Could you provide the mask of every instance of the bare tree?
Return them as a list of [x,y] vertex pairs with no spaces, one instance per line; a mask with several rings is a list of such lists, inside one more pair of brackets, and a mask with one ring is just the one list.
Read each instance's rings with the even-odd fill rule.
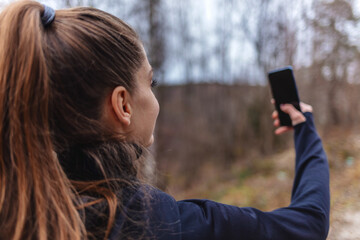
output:
[[216,49],[216,53],[219,59],[220,73],[219,80],[223,82],[229,82],[231,79],[230,59],[229,55],[231,50],[230,45],[233,38],[233,20],[232,22],[233,7],[234,5],[233,0],[225,0],[221,1],[218,1],[218,9],[217,14],[218,12],[216,31],[218,38],[218,43]]
[[346,90],[348,87],[349,78],[348,71],[350,65],[356,64],[360,64],[360,52],[358,47],[351,40],[351,33],[346,32],[347,27],[356,25],[359,21],[353,12],[352,2],[347,0],[334,0],[332,1],[316,1],[313,3],[314,17],[306,15],[307,22],[313,31],[312,44],[312,71],[317,78],[316,80],[322,87],[327,86],[326,98],[328,114],[328,124],[333,124],[338,125],[347,120],[342,117],[346,114]]
[[264,74],[271,69],[277,67],[285,65],[292,65],[294,61],[297,49],[297,25],[289,14],[289,10],[287,9],[288,3],[264,0],[256,0],[254,1],[249,1],[245,2],[247,10],[252,11],[255,23],[246,19],[247,15],[243,15],[242,28],[243,30],[256,51],[256,58],[258,66]]

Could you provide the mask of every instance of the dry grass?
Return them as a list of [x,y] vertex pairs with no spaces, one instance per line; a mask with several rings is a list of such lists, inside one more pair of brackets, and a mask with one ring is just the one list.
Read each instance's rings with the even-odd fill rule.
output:
[[[255,207],[265,211],[269,211],[281,207],[287,206],[290,202],[290,197],[293,178],[294,174],[293,170],[294,164],[294,151],[292,149],[262,158],[256,157],[251,160],[235,163],[227,169],[220,168],[211,164],[204,165],[197,181],[193,182],[190,186],[183,187],[181,182],[187,182],[179,177],[175,179],[170,178],[168,187],[168,191],[177,199],[192,198],[206,198],[229,204],[245,207],[246,206]],[[330,165],[331,177],[331,225],[328,239],[333,240],[341,240],[360,239],[360,229],[358,226],[360,223],[360,189],[359,185],[360,173],[360,134],[351,132],[337,131],[326,132],[324,144],[328,157]]]

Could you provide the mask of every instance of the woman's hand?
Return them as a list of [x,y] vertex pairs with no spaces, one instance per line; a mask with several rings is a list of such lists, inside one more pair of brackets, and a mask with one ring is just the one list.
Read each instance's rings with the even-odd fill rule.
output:
[[[292,104],[283,104],[280,106],[281,110],[289,115],[292,121],[292,125],[294,126],[301,123],[306,121],[305,117],[302,113],[308,112],[312,112],[313,110],[312,106],[309,105],[302,102],[300,102],[300,107],[302,112],[298,111]],[[276,110],[272,113],[272,117],[274,120],[274,126],[278,128],[275,130],[275,134],[278,135],[283,134],[283,133],[293,129],[293,127],[285,126],[280,126],[280,121],[278,116],[278,112]],[[274,102],[273,99],[272,102]]]

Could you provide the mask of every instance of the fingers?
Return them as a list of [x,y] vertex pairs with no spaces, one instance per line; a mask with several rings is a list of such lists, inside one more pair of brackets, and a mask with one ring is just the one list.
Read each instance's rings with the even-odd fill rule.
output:
[[275,111],[273,111],[272,115],[272,119],[274,119],[278,118],[278,113],[275,109]]
[[273,111],[272,116],[273,121],[274,119],[273,124],[275,127],[279,127],[280,125],[279,116],[278,118],[278,113],[275,109],[275,111]]
[[282,134],[293,129],[292,127],[285,126],[281,126],[283,127],[280,127],[275,130],[275,134],[278,135]]
[[290,117],[292,121],[292,125],[294,126],[298,124],[306,121],[306,119],[303,114],[299,111],[291,104],[282,104],[280,107],[282,111],[288,114],[289,114]]
[[280,120],[279,119],[275,119],[273,123],[273,124],[275,127],[279,127],[280,125]]
[[293,115],[295,115],[299,113],[299,111],[291,104],[281,104],[280,107],[282,111],[290,115],[290,117]]
[[[300,102],[300,108],[302,112],[298,111],[292,104],[281,104],[280,106],[281,110],[289,115],[292,121],[292,125],[294,126],[301,123],[306,121],[306,119],[304,115],[303,116],[303,112],[312,112],[313,110],[312,106],[302,102]],[[277,129],[275,130],[275,134],[278,135],[282,134],[293,129],[293,127],[289,126],[281,126],[280,124],[279,115],[277,111],[275,109],[272,114],[273,124]],[[275,105],[275,100],[271,98],[271,103]]]
[[272,115],[272,119],[274,119],[273,123],[274,127],[278,128],[275,130],[275,134],[278,135],[283,134],[283,133],[288,131],[292,129],[291,127],[280,127],[280,122],[278,114],[277,110],[273,111]]
[[300,102],[300,107],[303,113],[308,112],[312,112],[313,110],[312,106],[302,102]]

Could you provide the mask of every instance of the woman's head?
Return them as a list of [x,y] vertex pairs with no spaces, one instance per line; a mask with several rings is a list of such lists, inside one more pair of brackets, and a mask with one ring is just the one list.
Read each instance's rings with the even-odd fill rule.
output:
[[151,145],[153,141],[153,133],[157,116],[159,112],[159,105],[151,89],[155,82],[153,80],[153,71],[145,55],[145,58],[139,70],[135,74],[134,78],[136,85],[132,94],[129,94],[125,87],[121,86],[116,87],[112,92],[110,98],[110,102],[105,106],[105,110],[107,110],[104,115],[114,128],[119,130],[116,132],[124,132],[129,141],[140,143],[145,146]]
[[[132,142],[142,145],[149,145],[152,141],[152,134],[159,109],[157,101],[151,91],[151,68],[141,43],[134,30],[118,18],[94,8],[79,8],[56,11],[55,20],[47,26],[42,25],[41,18],[45,7],[37,2],[25,1],[14,3],[3,10],[0,17],[0,96],[0,236],[6,236],[10,239],[22,239],[31,236],[40,239],[82,239],[85,231],[75,206],[79,203],[78,193],[70,182],[63,170],[57,156],[71,148],[91,145],[109,141]],[[104,159],[95,155],[93,159],[100,159],[99,165]],[[109,206],[110,215],[114,213]]]
[[[134,125],[138,121],[131,121],[137,117],[137,107],[143,107],[143,105],[138,106],[135,100],[145,96],[151,92],[144,91],[143,84],[146,80],[150,88],[149,77],[144,75],[142,71],[149,71],[150,66],[147,60],[145,52],[137,35],[127,24],[107,13],[92,8],[78,8],[69,10],[60,10],[56,12],[55,21],[48,27],[44,29],[43,42],[44,53],[48,68],[50,83],[50,88],[52,92],[49,110],[51,124],[50,128],[53,132],[53,138],[57,148],[61,149],[70,145],[85,144],[91,141],[102,141],[108,138],[128,138],[120,133],[137,136],[141,125]],[[120,112],[116,112],[115,97],[119,105],[123,97],[123,109],[131,118],[129,128],[123,120]],[[105,119],[109,121],[104,122],[104,114],[109,114]],[[142,116],[150,121],[149,116]],[[132,139],[136,141],[141,141],[144,139]],[[148,142],[139,142],[144,145]],[[128,105],[132,109],[126,109]],[[131,116],[134,111],[135,116]],[[112,121],[114,116],[116,121]],[[115,93],[114,90],[120,90]]]

